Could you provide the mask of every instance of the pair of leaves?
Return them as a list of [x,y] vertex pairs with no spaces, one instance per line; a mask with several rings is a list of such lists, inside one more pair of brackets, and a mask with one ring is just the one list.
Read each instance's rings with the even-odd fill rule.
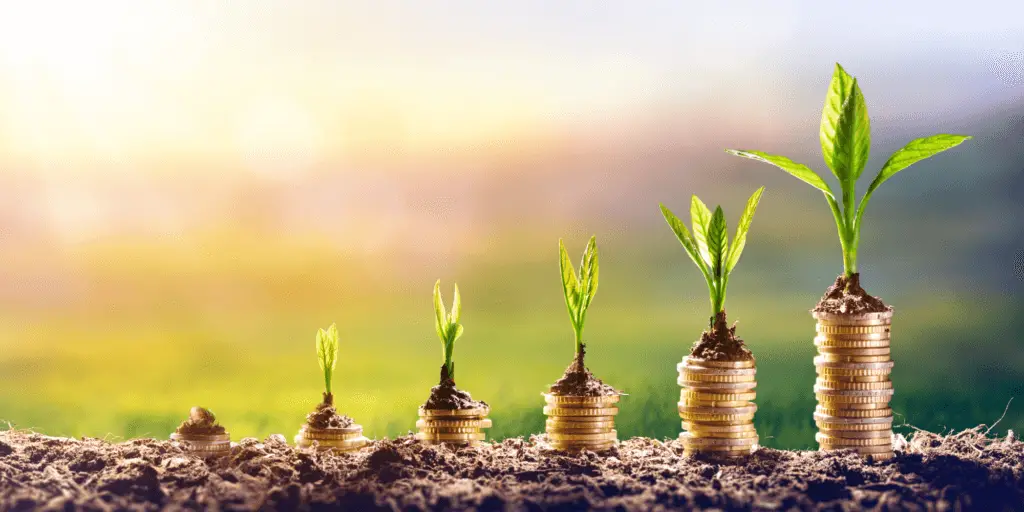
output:
[[336,365],[339,342],[338,330],[336,324],[334,322],[327,330],[319,329],[316,336],[316,347],[319,367],[324,373],[327,392],[331,391],[331,377]]
[[457,284],[454,285],[454,294],[451,311],[447,313],[440,291],[440,279],[435,284],[433,295],[435,314],[435,325],[436,331],[443,345],[445,363],[450,364],[455,341],[463,334],[464,328],[459,322],[461,314],[461,300]]
[[833,212],[844,247],[844,253],[855,254],[863,214],[872,193],[884,182],[900,171],[915,163],[952,148],[971,138],[963,135],[940,134],[914,140],[892,155],[872,182],[857,207],[855,195],[855,182],[862,174],[870,153],[870,122],[865,101],[856,79],[850,76],[837,62],[823,108],[819,136],[824,160],[840,182],[843,206],[841,211],[834,194],[826,182],[809,167],[784,157],[751,150],[726,150],[730,154],[771,164],[822,191]]
[[678,217],[664,205],[660,205],[664,217],[687,253],[701,271],[707,281],[716,309],[721,306],[724,301],[725,290],[729,275],[738,263],[746,242],[746,237],[765,187],[761,187],[750,196],[739,222],[733,242],[729,244],[727,223],[722,209],[719,205],[713,213],[696,195],[692,196],[691,205],[692,234]]
[[598,290],[599,271],[598,250],[596,244],[596,236],[592,236],[587,245],[580,263],[579,273],[577,273],[569,257],[563,241],[559,239],[560,263],[560,270],[565,300],[572,324],[576,333],[578,342],[581,335],[587,310]]

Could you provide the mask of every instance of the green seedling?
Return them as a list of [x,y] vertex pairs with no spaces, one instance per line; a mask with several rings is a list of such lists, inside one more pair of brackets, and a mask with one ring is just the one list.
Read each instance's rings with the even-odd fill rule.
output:
[[323,373],[325,386],[324,399],[324,403],[329,404],[333,403],[332,386],[332,380],[333,372],[336,366],[339,341],[337,325],[334,322],[327,330],[319,329],[316,336],[316,346],[318,362],[320,368]]
[[864,98],[856,78],[850,76],[837,62],[825,102],[821,119],[819,137],[824,160],[839,182],[842,194],[841,205],[826,182],[808,166],[793,161],[788,158],[750,150],[726,150],[731,154],[775,165],[801,180],[822,191],[835,219],[842,248],[844,273],[847,279],[857,273],[857,258],[863,215],[871,195],[879,186],[898,172],[917,162],[954,147],[971,138],[963,135],[940,134],[913,140],[892,155],[869,186],[858,206],[856,201],[855,184],[863,171],[868,159],[870,148],[870,123]]
[[461,311],[461,300],[457,284],[454,285],[454,294],[451,311],[446,312],[440,290],[440,279],[435,284],[433,295],[435,314],[435,327],[442,344],[443,354],[443,369],[441,380],[442,384],[447,379],[454,381],[455,375],[453,353],[455,341],[463,334],[464,328],[459,322]]
[[692,195],[691,206],[692,234],[683,222],[665,206],[661,204],[661,210],[666,220],[687,253],[700,270],[705,278],[710,293],[711,311],[710,325],[713,329],[716,315],[724,311],[724,307],[729,276],[739,261],[754,214],[764,189],[762,186],[751,195],[740,219],[733,242],[729,244],[727,223],[721,206],[717,206],[713,213],[709,209],[696,195]]
[[575,350],[577,357],[581,357],[584,349],[582,338],[587,311],[597,291],[599,270],[598,259],[598,250],[596,244],[596,236],[592,236],[584,252],[580,266],[579,273],[574,269],[562,240],[559,240],[560,260],[560,269],[565,301],[572,325],[575,337]]

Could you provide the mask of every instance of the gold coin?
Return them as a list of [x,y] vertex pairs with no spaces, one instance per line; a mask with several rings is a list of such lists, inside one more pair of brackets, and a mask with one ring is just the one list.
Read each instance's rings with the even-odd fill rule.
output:
[[869,348],[888,347],[892,344],[888,333],[882,334],[860,334],[856,335],[836,334],[819,334],[813,338],[814,344],[819,347],[856,348]]
[[170,435],[170,439],[175,441],[194,442],[230,442],[230,437],[228,433],[222,434],[180,434],[176,432]]
[[866,410],[875,410],[889,408],[890,406],[889,400],[881,400],[881,401],[858,403],[841,403],[824,401],[826,402],[819,402],[819,406],[830,409],[835,409],[841,411]]
[[700,401],[683,399],[679,403],[680,406],[691,408],[718,408],[722,409],[744,407],[749,405],[753,402],[747,401]]
[[696,391],[685,389],[681,391],[683,399],[697,401],[749,401],[756,398],[756,392],[726,393],[720,393]]
[[615,446],[618,441],[608,441],[597,443],[563,442],[553,440],[549,442],[550,447],[555,450],[562,451],[577,452],[585,449],[590,451],[597,452],[605,451]]
[[692,407],[682,403],[678,404],[678,408],[680,412],[685,412],[695,414],[708,414],[712,415],[719,414],[729,415],[752,414],[756,412],[757,408],[756,404],[748,402],[747,405],[740,407]]
[[748,436],[740,438],[701,437],[692,432],[681,432],[678,439],[685,444],[705,446],[709,445],[720,446],[747,446],[753,443],[757,442],[758,437],[756,433],[752,436]]
[[547,432],[548,439],[565,442],[574,441],[587,441],[591,442],[610,441],[617,439],[617,434],[614,430],[610,432],[585,434],[553,432]]
[[825,347],[818,347],[819,354],[827,357],[846,357],[855,358],[874,357],[887,356],[891,357],[890,347],[872,348],[847,348]]
[[[815,395],[818,402],[824,405],[833,404],[871,404],[871,407],[866,406],[865,408],[875,408],[887,406],[892,394],[857,395],[839,394],[845,392],[839,391],[817,389]],[[864,391],[859,391],[853,390],[845,393],[864,393]],[[846,407],[846,405],[840,405],[837,407]],[[878,390],[881,391],[892,391],[890,390]]]
[[614,426],[601,428],[585,428],[579,429],[555,427],[548,425],[550,426],[546,426],[546,432],[550,433],[569,434],[589,435],[598,434],[606,434],[614,429]]
[[890,324],[874,325],[864,325],[860,326],[852,325],[837,325],[816,323],[816,332],[827,335],[837,334],[844,335],[869,334],[889,333],[891,328]]
[[828,416],[844,418],[867,418],[888,417],[892,417],[892,408],[884,407],[873,409],[847,409],[823,407],[819,405],[816,409],[817,413]]
[[893,313],[891,310],[886,312],[878,312],[854,314],[840,314],[820,312],[812,312],[812,317],[819,321],[823,325],[846,326],[856,326],[887,325],[891,323]]
[[695,432],[720,433],[728,433],[751,432],[755,431],[754,425],[749,422],[733,425],[726,425],[714,423],[696,422],[683,421],[682,428],[688,431]]
[[756,381],[740,382],[713,382],[678,379],[676,383],[687,389],[705,392],[716,392],[720,393],[745,392],[754,390],[757,386]]
[[692,413],[680,411],[680,417],[686,421],[699,421],[722,422],[747,422],[752,421],[754,417],[754,413],[725,415],[723,414],[708,414]]
[[547,424],[554,425],[561,425],[567,428],[600,428],[606,426],[614,426],[614,417],[604,416],[606,417],[549,417],[546,421]]
[[492,427],[492,420],[487,418],[481,419],[452,420],[430,419],[419,419],[415,425],[419,428],[429,427],[427,428],[488,428]]
[[868,382],[848,382],[817,378],[815,384],[816,387],[821,389],[844,390],[879,390],[892,389],[893,385],[891,381]]
[[619,413],[618,407],[613,407],[601,408],[597,407],[585,408],[572,408],[545,406],[543,409],[544,414],[551,416],[613,416]]
[[730,383],[755,382],[756,378],[756,373],[733,375],[724,375],[715,373],[701,372],[691,372],[685,369],[679,373],[679,381],[711,383]]
[[823,375],[819,373],[818,379],[836,382],[849,382],[853,383],[868,382],[885,382],[890,380],[889,374],[881,375],[851,376],[849,375],[835,375],[833,374]]
[[683,364],[690,366],[695,366],[709,368],[740,369],[756,368],[756,362],[754,359],[738,361],[716,361],[697,358],[688,356],[683,358]]
[[881,453],[871,453],[863,454],[868,458],[878,462],[891,460],[891,459],[895,458],[895,454],[891,451],[887,452]]
[[349,450],[361,448],[367,444],[369,440],[365,437],[361,437],[345,440],[322,440],[305,438],[304,436],[298,435],[295,439],[296,444],[302,447],[309,447],[316,444],[319,450],[335,449],[342,450]]
[[824,362],[845,363],[883,363],[891,360],[891,356],[889,355],[866,356],[846,355],[841,355],[824,353],[820,353],[815,359],[820,359]]
[[697,430],[686,430],[695,438],[704,438],[727,439],[754,439],[758,438],[756,430],[737,432],[709,432]]
[[591,407],[607,407],[620,401],[620,395],[589,396],[556,395],[548,393],[543,394],[547,403],[561,407],[576,405]]
[[299,434],[310,440],[344,440],[357,438],[361,436],[363,431],[362,426],[354,424],[348,427],[340,428],[314,428],[304,424],[300,429]]
[[893,420],[892,416],[871,417],[863,418],[865,417],[856,418],[826,415],[816,411],[813,415],[816,422],[821,422],[833,424],[858,425],[871,424],[891,424]]
[[824,432],[831,431],[860,432],[869,431],[876,431],[891,430],[892,426],[892,422],[880,423],[855,424],[839,423],[835,423],[816,421],[816,426]]
[[480,429],[472,427],[420,427],[420,431],[427,434],[457,433],[480,433]]
[[425,418],[472,417],[480,417],[487,416],[489,412],[489,408],[485,407],[469,409],[428,409],[420,407],[418,411],[420,416]]
[[877,430],[851,430],[843,429],[839,430],[831,429],[820,429],[819,431],[821,434],[835,438],[850,439],[886,438],[891,439],[893,434],[891,429]]
[[416,434],[416,438],[421,440],[436,441],[464,441],[485,440],[485,433],[449,433],[445,434],[425,433],[420,432]]
[[835,437],[818,432],[815,436],[816,441],[823,446],[844,447],[859,447],[868,446],[891,445],[891,436],[868,438],[851,438]]

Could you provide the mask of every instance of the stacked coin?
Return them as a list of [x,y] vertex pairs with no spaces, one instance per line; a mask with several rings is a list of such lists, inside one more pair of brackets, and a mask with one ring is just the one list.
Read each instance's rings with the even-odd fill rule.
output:
[[444,444],[464,446],[475,446],[485,439],[485,434],[482,429],[492,427],[492,421],[486,417],[490,410],[486,407],[467,409],[428,409],[421,407],[418,412],[420,418],[416,424],[419,431],[416,435],[417,439],[426,444]]
[[348,452],[357,450],[367,445],[369,441],[363,434],[363,428],[357,424],[341,428],[314,428],[305,423],[295,437],[296,444],[300,447],[309,447],[315,444],[320,451],[331,450],[338,452]]
[[544,414],[548,416],[546,423],[546,433],[550,446],[556,450],[575,451],[585,449],[597,452],[609,449],[617,443],[617,434],[614,423],[614,419],[618,412],[617,404],[621,395],[591,396],[579,396],[544,394],[547,405],[543,409]]
[[678,408],[684,431],[678,436],[686,454],[702,454],[726,457],[738,457],[749,455],[757,447],[759,438],[752,421],[757,407],[753,402],[756,395],[756,363],[754,359],[743,361],[714,361],[686,356],[677,367],[679,374],[678,384],[682,387]]
[[815,313],[817,335],[814,341],[819,353],[814,361],[818,375],[814,389],[818,403],[814,416],[819,432],[815,435],[821,450],[855,449],[862,455],[879,461],[893,458],[892,439],[892,409],[888,406],[894,391],[889,376],[894,364],[890,356],[890,331],[892,311],[881,313],[869,313],[854,315]]
[[218,434],[187,434],[175,432],[169,438],[185,450],[195,455],[205,457],[210,457],[224,455],[230,453],[230,437],[228,433]]

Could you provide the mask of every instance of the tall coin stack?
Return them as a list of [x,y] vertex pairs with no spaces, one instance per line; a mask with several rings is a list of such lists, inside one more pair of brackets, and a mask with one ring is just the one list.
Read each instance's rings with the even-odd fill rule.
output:
[[815,435],[821,450],[856,449],[861,455],[878,460],[887,460],[894,456],[892,446],[892,411],[889,405],[894,391],[889,375],[894,365],[890,353],[890,332],[892,311],[881,313],[866,313],[854,315],[842,315],[814,312],[813,316],[817,321],[815,343],[819,353],[814,361],[818,375],[814,389],[818,403],[814,416],[819,432]]
[[419,431],[415,436],[424,444],[444,444],[464,446],[475,446],[485,439],[485,434],[482,429],[492,427],[492,421],[486,417],[490,408],[484,407],[469,409],[428,409],[420,407],[418,411],[419,419],[416,424]]
[[759,439],[753,423],[756,406],[753,401],[756,396],[756,363],[753,359],[745,361],[712,361],[686,356],[677,366],[679,373],[678,383],[682,388],[678,408],[684,431],[678,436],[687,455],[702,454],[729,458],[747,456],[757,448]]
[[549,417],[546,421],[546,433],[551,447],[557,450],[576,451],[585,449],[596,452],[609,449],[617,443],[617,433],[615,429],[614,419],[618,412],[617,404],[620,399],[620,395],[586,396],[557,395],[545,393],[546,405],[542,411]]
[[368,444],[369,440],[363,436],[363,428],[356,423],[348,427],[336,428],[314,428],[305,423],[300,429],[299,433],[295,437],[295,441],[298,446],[303,448],[313,446],[315,442],[319,451],[332,450],[336,452],[347,452],[359,450]]
[[195,455],[202,457],[214,457],[228,454],[230,451],[230,437],[228,433],[218,434],[191,434],[174,432],[169,438],[185,450]]

